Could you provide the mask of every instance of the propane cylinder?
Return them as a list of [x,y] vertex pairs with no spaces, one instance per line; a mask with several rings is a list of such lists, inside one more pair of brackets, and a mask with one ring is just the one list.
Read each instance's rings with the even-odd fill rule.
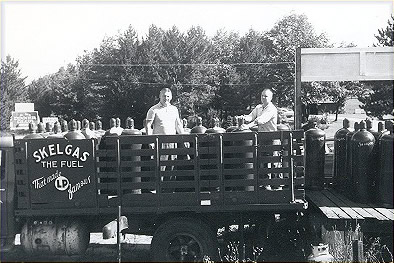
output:
[[81,132],[85,137],[87,139],[97,138],[96,133],[89,128],[90,124],[89,120],[85,119],[83,119],[82,124],[82,128]]
[[80,131],[81,131],[82,125],[81,121],[79,120],[76,121],[77,125],[77,130]]
[[[134,119],[130,117],[129,116],[126,120],[126,126],[125,130],[124,128],[120,137],[121,142],[123,149],[132,150],[130,151],[136,150],[140,150],[142,146],[142,145],[138,143],[134,143],[132,144],[127,140],[123,140],[123,137],[130,135],[141,135],[141,132],[137,129],[134,128]],[[134,166],[134,165],[130,167],[127,167],[128,171],[135,173],[131,178],[131,182],[136,183],[140,183],[141,181],[141,177],[135,176],[141,173],[141,166]],[[131,155],[129,161],[133,162],[133,163],[141,161],[141,157],[138,155]],[[134,194],[141,194],[141,189],[130,189],[129,191]]]
[[73,118],[69,123],[69,132],[67,132],[64,136],[65,138],[70,140],[81,139],[85,139],[85,136],[78,130],[77,129],[77,120],[76,122]]
[[37,124],[37,133],[41,134],[44,138],[47,137],[47,134],[43,134],[45,133],[45,127],[44,123],[40,122]]
[[121,135],[122,131],[116,126],[117,124],[117,122],[115,118],[111,118],[110,121],[110,129],[107,130],[104,135],[107,136],[117,136]]
[[208,129],[202,125],[202,119],[201,117],[197,117],[197,121],[196,126],[191,129],[190,133],[195,133],[193,134],[197,133],[201,134],[202,133],[206,133],[204,132]]
[[24,135],[24,139],[40,139],[45,138],[41,135],[36,133],[36,128],[37,130],[36,124],[34,122],[30,122],[29,125],[29,134],[25,136]]
[[45,130],[47,134],[48,132],[48,134],[52,132],[53,130],[52,124],[50,122],[46,122],[45,125]]
[[324,244],[320,243],[319,245],[312,245],[312,252],[308,257],[308,262],[334,262],[334,258],[329,252],[329,248],[328,244]]
[[314,121],[312,128],[311,128],[305,132],[305,187],[313,190],[322,189],[324,186],[324,176],[325,154],[325,139],[326,135],[322,130],[317,127],[317,123]]
[[95,124],[93,121],[89,123],[89,128],[91,131],[95,131],[96,127],[95,129]]
[[345,118],[343,121],[343,127],[336,132],[334,136],[334,171],[333,180],[335,188],[342,191],[346,190],[346,176],[347,178],[346,171],[346,135],[350,132],[348,128],[349,128],[349,120]]
[[121,126],[121,122],[120,118],[116,118],[115,121],[116,119],[116,127],[118,131],[117,133],[120,135],[121,133],[122,135],[123,129]]
[[213,121],[213,127],[206,130],[205,133],[225,133],[226,131],[225,129],[220,127],[220,120],[218,118],[214,118]]
[[55,122],[54,125],[53,129],[53,133],[47,136],[49,137],[46,138],[63,138],[63,133],[62,135],[61,127],[59,122]]
[[365,124],[366,122],[366,129],[374,136],[375,140],[374,146],[372,151],[371,162],[369,166],[369,170],[368,174],[372,175],[376,175],[371,178],[371,184],[370,193],[371,201],[376,203],[377,193],[376,179],[379,172],[379,165],[380,161],[379,154],[379,139],[381,136],[381,132],[373,130],[372,126],[372,122],[370,119],[366,119]]
[[99,120],[97,120],[96,123],[96,129],[95,131],[98,137],[100,137],[104,135],[105,133],[105,132],[102,128],[102,122]]
[[130,117],[129,116],[126,120],[126,128],[123,130],[121,135],[141,135],[142,133],[141,134],[140,130],[134,128],[134,119]]
[[359,131],[359,123],[355,121],[354,126],[354,130],[347,133],[346,136],[346,169],[345,188],[348,191],[345,191],[345,193],[349,198],[353,194],[349,190],[353,188],[352,177],[352,159],[351,161],[352,156],[351,151],[352,153],[351,144],[351,139],[355,132]]
[[379,172],[377,180],[377,199],[378,203],[383,205],[385,207],[389,208],[393,208],[393,136],[393,124],[389,129],[390,133],[382,136],[379,141],[379,150],[380,154],[379,157],[380,161]]
[[54,218],[54,220],[45,220],[41,221],[37,220],[30,220],[22,226],[21,235],[21,245],[25,252],[31,254],[62,255],[70,255],[68,256],[84,254],[89,244],[90,234],[87,226],[79,220]]
[[232,116],[228,116],[226,122],[226,132],[231,132],[238,128],[238,127],[235,122],[236,120],[235,116],[234,119]]
[[191,130],[192,129],[188,128],[188,122],[186,118],[183,118],[182,121],[183,129],[186,134],[190,134]]
[[376,175],[368,173],[370,172],[369,166],[373,160],[372,157],[372,153],[375,142],[375,138],[371,133],[366,130],[365,123],[364,121],[360,121],[360,130],[354,133],[351,139],[351,148],[352,172],[353,194],[354,200],[364,203],[370,202],[371,198],[371,194],[372,183]]
[[61,123],[61,130],[63,135],[67,133],[68,131],[68,124],[66,120],[62,120]]

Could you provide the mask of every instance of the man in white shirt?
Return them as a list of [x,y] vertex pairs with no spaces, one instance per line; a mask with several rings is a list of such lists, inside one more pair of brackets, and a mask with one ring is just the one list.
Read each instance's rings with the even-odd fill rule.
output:
[[[158,134],[165,134],[169,135],[178,133],[179,135],[184,133],[182,121],[181,121],[178,110],[176,106],[171,105],[172,94],[171,89],[165,88],[160,91],[160,102],[150,108],[147,113],[146,120],[146,127],[145,125],[147,135]],[[164,149],[175,148],[175,143],[163,143],[161,148]],[[175,159],[175,156],[161,155],[160,158],[161,161],[172,159]],[[164,171],[166,168],[165,166],[161,166],[161,171]],[[171,167],[166,167],[169,169],[174,169]]]
[[147,113],[146,120],[146,131],[147,135],[158,134],[177,134],[175,133],[183,134],[183,127],[182,122],[180,119],[178,109],[170,103],[172,99],[172,93],[170,89],[165,88],[160,91],[160,102],[150,108]]
[[247,129],[256,125],[258,126],[258,131],[277,131],[277,118],[278,114],[277,109],[272,102],[273,93],[271,89],[264,89],[261,94],[261,104],[257,105],[250,114],[241,116],[248,124],[241,125],[241,128]]

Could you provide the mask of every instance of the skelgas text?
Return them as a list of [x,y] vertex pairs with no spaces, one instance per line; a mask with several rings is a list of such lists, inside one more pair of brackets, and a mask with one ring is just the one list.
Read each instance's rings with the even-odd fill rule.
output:
[[70,144],[65,146],[64,148],[59,144],[50,144],[48,145],[43,147],[33,152],[33,157],[35,158],[35,162],[38,163],[44,160],[48,157],[50,157],[58,155],[65,155],[73,157],[83,162],[85,162],[90,155],[90,153],[88,152],[82,152],[79,146],[74,147],[74,146]]

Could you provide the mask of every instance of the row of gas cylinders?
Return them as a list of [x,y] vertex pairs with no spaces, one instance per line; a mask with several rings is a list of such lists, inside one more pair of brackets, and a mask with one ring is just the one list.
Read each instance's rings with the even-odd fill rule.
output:
[[[24,137],[25,139],[48,138],[60,138],[64,137],[68,139],[85,139],[96,138],[104,136],[135,135],[145,134],[145,129],[138,130],[134,128],[134,122],[133,118],[129,117],[126,120],[126,128],[121,128],[121,120],[118,118],[110,118],[110,127],[107,131],[102,129],[102,122],[99,120],[95,122],[90,122],[86,119],[82,121],[71,120],[68,124],[64,119],[61,123],[55,122],[52,126],[51,122],[46,124],[40,123],[36,126],[33,122],[29,124],[29,134]],[[226,132],[257,131],[257,129],[253,128],[245,130],[240,128],[244,123],[243,119],[229,116],[226,123],[227,128],[225,129],[220,127],[220,122],[218,118],[214,118],[213,122],[213,127],[208,129],[202,125],[202,118],[198,117],[196,120],[196,126],[192,128],[187,128],[187,120],[183,118],[183,124],[185,133],[222,133]],[[278,127],[279,130],[286,130],[290,129],[287,125],[279,124]]]
[[[386,121],[384,126],[381,122],[378,125],[378,131],[373,131],[371,121],[369,120],[354,123],[354,130],[349,130],[350,125],[348,120],[344,119],[342,128],[337,131],[334,137],[334,164],[333,183],[335,188],[345,194],[352,200],[363,203],[372,203],[392,208],[393,204],[393,124],[391,121]],[[313,189],[320,189],[324,187],[325,144],[325,132],[315,127],[305,132],[305,168],[306,188]]]

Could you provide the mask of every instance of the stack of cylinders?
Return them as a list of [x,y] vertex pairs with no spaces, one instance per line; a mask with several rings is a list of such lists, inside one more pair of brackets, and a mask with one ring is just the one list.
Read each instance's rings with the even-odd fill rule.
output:
[[344,118],[343,123],[343,127],[336,132],[334,136],[334,172],[333,179],[334,185],[337,189],[342,191],[346,190],[346,183],[345,185],[347,175],[346,172],[346,135],[350,132],[348,128],[349,128],[349,120]]
[[48,136],[47,138],[63,138],[63,133],[62,135],[61,128],[59,122],[55,122],[54,125],[53,129],[53,133]]
[[371,195],[372,183],[375,175],[370,173],[369,167],[372,161],[372,154],[375,142],[375,138],[371,133],[366,130],[365,123],[364,121],[361,121],[359,126],[360,130],[354,133],[351,139],[351,153],[352,169],[351,167],[352,174],[351,174],[353,186],[353,193],[354,200],[364,203],[368,203],[371,199]]
[[61,123],[61,130],[63,135],[65,135],[68,131],[68,124],[66,120],[62,120]]
[[[354,133],[358,131],[359,127],[359,123],[355,121],[354,126],[354,130],[347,133],[346,136],[346,169],[345,188],[346,190],[352,189],[352,161],[351,156],[352,158],[351,151],[352,153],[351,146],[351,139]],[[349,195],[351,195],[350,191],[346,191],[345,193]]]
[[316,190],[323,189],[324,185],[324,176],[325,154],[325,139],[326,137],[325,132],[318,128],[316,123],[317,122],[313,123],[313,127],[305,132],[305,187],[312,190]]
[[377,185],[377,199],[378,203],[383,205],[384,207],[393,208],[393,137],[394,139],[393,130],[393,126],[391,123],[391,127],[388,127],[390,133],[382,136],[379,141],[379,156],[380,162],[379,169],[379,173],[376,181]]

